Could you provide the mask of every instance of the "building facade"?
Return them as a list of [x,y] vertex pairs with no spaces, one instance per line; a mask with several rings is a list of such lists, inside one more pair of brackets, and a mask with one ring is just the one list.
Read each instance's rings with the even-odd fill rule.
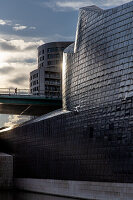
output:
[[[30,122],[7,132],[0,134],[0,138],[9,142],[12,146],[17,155],[15,158],[15,177],[24,178],[47,179],[86,181],[104,182],[133,183],[133,33],[133,1],[121,6],[107,10],[103,10],[95,6],[80,9],[79,18],[75,43],[71,45],[64,50],[63,68],[63,110],[53,114],[49,114],[34,122]],[[38,57],[41,61],[41,52]],[[44,49],[38,49],[41,51]]]
[[39,88],[39,70],[37,69],[33,71],[30,73],[30,92],[33,94],[38,94]]
[[41,94],[46,96],[47,97],[57,98],[61,98],[62,84],[62,70],[63,50],[72,43],[70,42],[52,42],[40,46],[39,48],[38,46],[38,69],[31,72],[30,75],[30,87],[31,93],[36,94]]

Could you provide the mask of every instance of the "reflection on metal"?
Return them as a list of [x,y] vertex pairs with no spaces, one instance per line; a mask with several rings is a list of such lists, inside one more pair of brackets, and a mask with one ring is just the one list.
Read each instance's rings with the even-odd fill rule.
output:
[[11,127],[3,127],[0,129],[0,133],[7,131],[8,131],[14,128],[14,126],[9,126]]

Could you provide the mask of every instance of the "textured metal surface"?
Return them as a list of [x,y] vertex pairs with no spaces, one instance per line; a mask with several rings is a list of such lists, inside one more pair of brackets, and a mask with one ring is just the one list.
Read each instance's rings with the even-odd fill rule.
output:
[[88,9],[81,9],[80,11],[77,32],[77,39],[75,43],[74,53],[68,49],[65,50],[64,59],[63,86],[63,98],[67,101],[64,101],[64,108],[67,109],[74,110],[75,107],[80,107],[80,110],[86,110],[93,107],[100,107],[103,103],[103,105],[107,105],[115,101],[119,101],[123,100],[127,97],[132,96],[133,92],[133,36],[132,32],[133,6],[133,2],[113,9],[107,10],[95,9],[95,7],[88,7]]
[[58,179],[97,181],[122,182],[133,182],[133,99],[132,95],[133,87],[133,55],[132,57],[133,45],[132,23],[133,15],[133,2],[112,9],[104,11],[93,6],[81,9],[80,12],[75,46],[66,49],[64,55],[63,84],[63,105],[64,109],[71,110],[71,112],[52,117],[32,124],[28,124],[6,133],[1,134],[0,137],[11,142],[14,149],[17,154],[15,160],[15,176],[20,177]]
[[[104,108],[102,111],[105,112],[105,117],[99,109],[97,111],[101,117],[101,122],[99,128],[97,119],[94,119],[94,109],[90,113],[86,112],[82,112],[79,114],[69,113],[60,115],[35,123],[19,127],[14,130],[1,134],[0,137],[11,143],[16,153],[15,160],[15,177],[43,178],[52,179],[97,181],[132,182],[133,180],[133,172],[132,165],[133,161],[132,152],[132,141],[131,137],[132,127],[128,119],[124,121],[120,120],[114,123],[107,123],[106,118],[106,112]],[[114,111],[116,115],[119,112]]]

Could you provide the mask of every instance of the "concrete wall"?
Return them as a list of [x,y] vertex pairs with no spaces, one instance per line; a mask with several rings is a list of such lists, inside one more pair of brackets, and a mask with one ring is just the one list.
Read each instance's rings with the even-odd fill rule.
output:
[[13,186],[13,156],[7,154],[1,153],[0,154],[0,189],[11,189]]
[[20,189],[29,191],[55,195],[71,197],[83,199],[103,200],[105,199],[112,200],[132,200],[133,198],[133,184],[113,183],[94,182],[82,181],[67,181],[59,180],[31,179],[15,179],[15,183],[16,187]]

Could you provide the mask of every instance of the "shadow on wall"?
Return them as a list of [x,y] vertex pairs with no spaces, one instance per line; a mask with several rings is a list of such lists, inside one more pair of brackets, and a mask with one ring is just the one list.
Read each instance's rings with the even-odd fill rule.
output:
[[3,200],[70,200],[70,198],[60,197],[52,196],[41,194],[32,193],[24,192],[9,192],[5,191],[7,192],[0,192],[0,199]]
[[9,154],[13,154],[14,152],[13,148],[12,147],[9,142],[3,139],[0,139],[0,152],[1,152]]

